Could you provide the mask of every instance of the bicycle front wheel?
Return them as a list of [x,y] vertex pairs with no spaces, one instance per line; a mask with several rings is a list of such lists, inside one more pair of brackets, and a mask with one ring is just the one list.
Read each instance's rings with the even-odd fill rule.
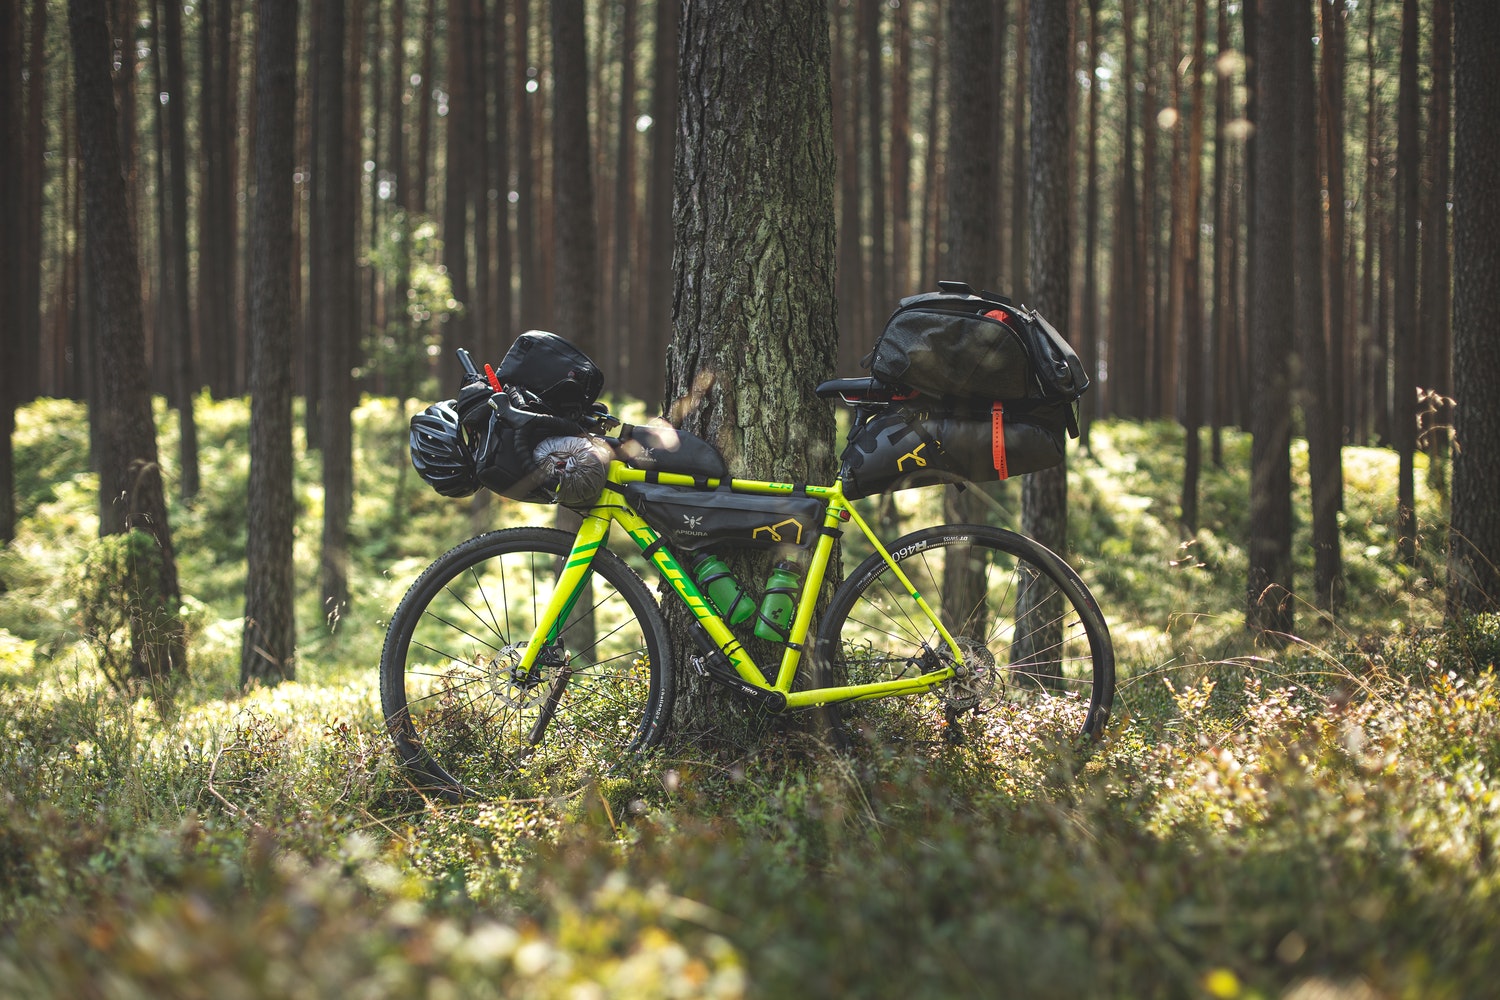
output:
[[627,753],[655,746],[663,737],[674,693],[665,626],[652,592],[619,557],[602,548],[595,554],[587,582],[556,642],[541,651],[529,675],[517,670],[541,611],[546,608],[574,539],[571,534],[547,528],[520,528],[487,533],[460,544],[433,563],[410,588],[390,621],[380,666],[382,704],[388,728],[402,761],[423,786],[453,798],[496,798],[562,791],[609,767]]
[[[1007,530],[979,525],[945,525],[909,533],[890,546],[896,564],[955,639],[964,657],[957,677],[925,694],[828,706],[835,732],[883,744],[921,744],[958,738],[960,719],[1038,711],[1043,721],[1089,737],[1100,737],[1107,721],[1114,694],[1114,657],[1107,626],[1098,606],[1077,574],[1059,557],[1037,541]],[[823,686],[832,683],[860,684],[919,676],[954,664],[951,650],[879,552],[862,562],[835,595],[819,632],[817,661]]]

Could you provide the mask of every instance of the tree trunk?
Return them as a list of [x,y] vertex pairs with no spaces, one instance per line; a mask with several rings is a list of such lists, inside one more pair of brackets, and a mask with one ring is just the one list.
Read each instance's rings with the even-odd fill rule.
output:
[[868,126],[865,136],[864,158],[869,212],[870,254],[867,289],[867,328],[859,332],[868,339],[875,336],[874,326],[893,306],[887,235],[886,163],[883,154],[883,135],[888,122],[883,109],[882,66],[884,62],[880,28],[881,0],[859,0],[859,34],[864,53],[863,63],[864,103]]
[[163,311],[168,317],[172,337],[174,364],[173,394],[180,420],[179,455],[180,494],[184,501],[191,501],[200,489],[194,401],[198,386],[189,288],[188,195],[186,140],[187,106],[182,47],[181,5],[173,0],[162,0],[166,75],[162,90],[166,95],[169,203],[169,228],[158,236],[168,246],[165,255],[168,269],[163,273]]
[[256,190],[250,227],[251,286],[249,355],[251,404],[250,473],[247,501],[246,602],[240,678],[242,686],[253,682],[272,683],[295,678],[295,582],[293,568],[293,531],[296,511],[293,490],[292,391],[293,315],[291,296],[293,249],[293,184],[297,22],[297,0],[262,0],[257,9],[255,101],[258,118],[269,127],[259,128],[254,146]]
[[[822,2],[775,7],[750,0],[688,0],[683,8],[675,215],[679,264],[674,304],[674,340],[668,362],[668,386],[685,428],[711,440],[723,451],[731,473],[787,481],[831,481],[835,468],[832,412],[812,391],[818,381],[832,374],[837,342],[834,294],[834,151],[830,120],[830,59],[828,13]],[[705,687],[689,667],[682,620],[677,621],[679,683],[674,726],[690,739],[710,733],[723,738],[727,698]],[[764,643],[752,648],[763,664],[775,664]],[[755,560],[755,577],[762,580],[767,560]]]
[[1123,0],[1124,52],[1121,93],[1124,103],[1119,187],[1114,218],[1114,238],[1111,267],[1110,335],[1107,354],[1109,379],[1102,387],[1105,394],[1104,411],[1126,417],[1143,417],[1142,387],[1144,378],[1143,343],[1138,319],[1144,274],[1138,249],[1138,184],[1135,166],[1134,37],[1134,0]]
[[1204,75],[1208,70],[1206,64],[1206,0],[1193,0],[1194,27],[1189,98],[1191,107],[1186,149],[1187,169],[1185,205],[1186,217],[1180,229],[1183,244],[1180,250],[1182,261],[1182,397],[1186,447],[1182,499],[1182,522],[1189,536],[1195,535],[1198,527],[1198,481],[1201,462],[1201,428],[1203,421],[1205,372],[1203,348],[1207,335],[1201,291],[1200,222],[1204,120]]
[[1277,642],[1292,629],[1294,619],[1291,543],[1291,493],[1290,470],[1291,411],[1289,363],[1292,348],[1294,272],[1288,248],[1292,244],[1293,176],[1287,151],[1292,148],[1294,100],[1292,48],[1297,42],[1292,6],[1303,0],[1260,0],[1255,25],[1257,52],[1253,70],[1256,99],[1254,154],[1254,227],[1251,240],[1255,320],[1251,327],[1252,400],[1251,419],[1252,442],[1247,626]]
[[29,400],[41,394],[44,382],[43,371],[41,310],[41,265],[43,254],[42,197],[46,172],[46,146],[43,115],[46,71],[45,46],[47,0],[32,0],[26,91],[24,165],[21,199],[23,223],[19,265],[21,269],[20,342],[17,368],[20,378],[18,389],[19,400]]
[[443,330],[441,359],[452,358],[457,347],[471,348],[473,303],[469,281],[468,220],[470,203],[471,143],[474,138],[468,119],[471,96],[467,89],[469,78],[467,32],[464,26],[468,0],[447,0],[449,36],[447,73],[446,158],[444,172],[444,201],[442,219],[443,260],[457,310],[447,314]]
[[140,581],[144,589],[128,597],[158,611],[149,620],[139,619],[132,626],[132,676],[154,682],[186,669],[183,628],[176,612],[181,600],[159,462],[144,353],[138,258],[127,207],[110,74],[109,18],[104,0],[69,0],[80,158],[83,168],[89,293],[93,296],[94,340],[100,353],[100,385],[89,414],[99,446],[100,536],[141,530],[153,536],[161,559],[153,578]]
[[1416,355],[1419,337],[1418,288],[1418,238],[1420,167],[1418,123],[1419,94],[1418,73],[1419,43],[1418,0],[1403,0],[1402,33],[1398,98],[1397,207],[1395,303],[1391,429],[1392,445],[1399,455],[1398,484],[1397,539],[1398,557],[1410,565],[1416,562],[1416,522],[1414,488],[1414,469],[1416,402]]
[[542,251],[539,241],[541,190],[536,176],[532,100],[538,86],[536,72],[529,56],[530,37],[529,0],[515,0],[514,11],[515,37],[515,80],[517,204],[517,241],[519,261],[519,329],[524,330],[545,324],[546,309],[540,258]]
[[613,306],[604,310],[610,348],[606,353],[615,356],[618,366],[617,385],[623,388],[633,382],[632,367],[637,361],[634,340],[631,336],[632,298],[639,293],[639,282],[633,279],[638,270],[630,260],[636,213],[636,110],[635,99],[636,81],[635,66],[637,37],[635,0],[624,0],[622,10],[621,45],[620,106],[616,147],[612,234],[613,248],[612,270],[607,279],[613,294]]
[[1213,387],[1210,413],[1211,435],[1211,461],[1216,468],[1222,467],[1222,429],[1227,419],[1229,323],[1228,295],[1233,273],[1230,269],[1230,245],[1235,236],[1230,230],[1229,219],[1230,186],[1225,175],[1231,163],[1226,148],[1226,129],[1230,104],[1231,78],[1224,60],[1232,50],[1229,38],[1228,0],[1218,0],[1216,46],[1218,55],[1215,82],[1215,100],[1212,204],[1213,218],[1213,274],[1211,282],[1211,329],[1209,340],[1210,373],[1204,373]]
[[670,338],[673,273],[673,177],[677,111],[678,16],[679,4],[657,0],[655,66],[653,79],[650,176],[647,200],[648,249],[643,266],[648,279],[646,317],[641,339],[646,364],[642,368],[635,392],[648,401],[661,400],[665,392],[664,363]]
[[554,307],[557,330],[587,352],[599,353],[596,295],[598,260],[598,231],[595,219],[587,104],[587,68],[583,0],[553,0],[551,11],[554,66],[553,138],[555,257],[557,297]]
[[899,4],[894,11],[890,128],[891,132],[890,161],[891,209],[891,293],[897,298],[914,292],[911,283],[911,185],[910,170],[911,148],[911,12],[909,4]]
[[348,526],[352,508],[352,364],[357,275],[354,256],[356,185],[348,153],[345,81],[347,37],[344,0],[314,0],[323,12],[313,20],[321,31],[317,44],[316,72],[320,75],[316,133],[322,150],[315,175],[317,211],[312,222],[324,235],[313,243],[326,254],[325,282],[316,295],[320,349],[320,428],[324,492],[320,582],[323,611],[330,627],[334,627],[349,602],[349,569]]
[[[1031,122],[1030,133],[1030,276],[1027,284],[1031,300],[1042,313],[1066,316],[1070,300],[1070,239],[1067,207],[1070,197],[1067,162],[1073,151],[1067,123],[1071,91],[1068,58],[1068,16],[1066,4],[1032,2],[1027,19],[1018,25],[1029,33]],[[1022,531],[1060,554],[1066,553],[1067,479],[1066,463],[1026,477],[1022,492]],[[1017,87],[1017,100],[1025,88]]]
[[[1027,53],[1028,27],[1028,0],[1017,0],[1016,21],[1016,60],[1012,100],[1013,126],[1010,145],[1012,156],[1011,195],[1011,240],[1012,294],[1019,298],[1030,298],[1027,251],[1028,219],[1027,162],[1027,75],[1030,68]],[[956,41],[967,36],[969,28],[954,30],[950,28],[950,38]],[[1060,309],[1056,314],[1063,315]]]
[[[8,234],[0,243],[0,327],[7,331],[8,353],[16,347],[12,339],[22,328],[22,309],[20,255],[25,248],[9,235],[22,232],[23,162],[21,95],[22,37],[20,4],[7,3],[0,7],[0,233]],[[0,545],[14,539],[16,518],[12,437],[19,398],[20,375],[12,353],[11,362],[0,367]]]
[[1096,390],[1079,405],[1080,446],[1086,449],[1090,447],[1090,428],[1100,404],[1100,311],[1098,271],[1099,186],[1098,179],[1098,137],[1100,102],[1100,41],[1099,20],[1100,0],[1088,0],[1089,21],[1088,30],[1089,61],[1084,189],[1085,193],[1081,344],[1084,363],[1088,370]]
[[1294,0],[1296,27],[1293,63],[1295,78],[1293,160],[1295,309],[1296,344],[1301,363],[1304,428],[1309,448],[1315,600],[1318,607],[1334,612],[1342,604],[1343,592],[1338,516],[1342,492],[1341,429],[1338,414],[1332,409],[1329,382],[1330,360],[1324,326],[1321,178],[1318,170],[1317,91],[1312,52],[1313,20],[1310,0]]
[[[947,48],[950,73],[946,226],[947,253],[942,276],[973,283],[977,287],[986,287],[994,273],[1000,223],[998,205],[991,195],[996,190],[998,167],[994,153],[1001,141],[995,130],[998,119],[994,92],[989,86],[988,67],[994,56],[987,46],[960,43]],[[948,34],[950,38],[989,37],[993,23],[993,0],[954,0],[948,6]]]
[[1450,621],[1462,614],[1500,607],[1500,506],[1495,503],[1495,485],[1500,482],[1500,383],[1500,287],[1494,278],[1500,273],[1500,94],[1494,84],[1494,69],[1500,56],[1500,7],[1483,0],[1456,0],[1454,7],[1455,102],[1454,195],[1454,279],[1453,302],[1456,454],[1453,463],[1448,602]]
[[1442,399],[1452,395],[1452,360],[1448,204],[1450,198],[1449,121],[1452,33],[1451,0],[1433,0],[1432,45],[1430,99],[1426,154],[1429,189],[1424,200],[1426,210],[1422,233],[1421,320],[1424,368],[1419,385],[1438,396],[1421,408],[1424,412],[1423,442],[1429,458],[1429,480],[1441,485],[1448,443],[1444,429],[1450,418]]
[[838,154],[836,159],[839,221],[837,229],[837,289],[839,340],[839,366],[841,370],[853,370],[872,335],[867,328],[865,284],[863,278],[861,193],[859,179],[861,97],[856,83],[860,49],[846,36],[845,23],[847,16],[836,4],[832,10],[833,26],[832,77],[837,90],[833,113],[833,125],[837,139]]
[[423,24],[422,45],[418,88],[414,98],[417,108],[418,119],[415,158],[415,177],[407,204],[408,210],[420,215],[427,215],[431,159],[433,94],[436,83],[435,74],[435,43],[437,8],[439,0],[428,0]]
[[1346,219],[1344,166],[1345,122],[1343,111],[1347,9],[1342,0],[1317,0],[1321,16],[1321,104],[1324,120],[1322,131],[1324,164],[1329,209],[1325,272],[1328,295],[1328,392],[1327,411],[1335,426],[1339,446],[1345,441],[1345,428],[1350,423],[1347,403],[1346,374],[1350,370],[1348,345],[1351,339],[1347,327],[1345,270],[1343,257],[1346,237]]

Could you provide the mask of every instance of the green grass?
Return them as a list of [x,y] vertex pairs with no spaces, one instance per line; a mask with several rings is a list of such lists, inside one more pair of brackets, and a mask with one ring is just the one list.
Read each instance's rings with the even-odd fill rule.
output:
[[[375,670],[387,615],[427,561],[477,530],[547,518],[545,508],[445,501],[416,480],[402,451],[407,408],[369,399],[357,411],[353,605],[336,623],[325,622],[315,596],[320,503],[317,458],[298,445],[298,682],[240,693],[237,682],[244,566],[245,404],[198,400],[203,495],[171,512],[190,629],[192,672],[171,703],[121,696],[81,638],[78,575],[97,528],[82,408],[50,400],[20,411],[16,442],[20,531],[0,562],[0,996],[807,996],[1488,996],[1499,942],[1500,732],[1500,618],[1441,628],[1442,500],[1417,484],[1423,555],[1416,570],[1394,569],[1394,455],[1374,449],[1347,449],[1344,548],[1350,600],[1335,620],[1299,603],[1299,644],[1258,650],[1243,632],[1247,437],[1226,434],[1224,468],[1205,468],[1199,532],[1186,540],[1175,523],[1182,431],[1166,424],[1095,424],[1093,454],[1070,457],[1070,557],[1098,596],[1120,651],[1120,695],[1107,743],[1087,748],[1057,737],[1044,703],[970,726],[968,744],[927,754],[834,755],[805,732],[777,733],[750,756],[675,744],[572,791],[452,805],[422,796],[395,765],[380,721]],[[883,525],[912,529],[942,516],[939,490],[862,502]],[[175,419],[161,411],[163,465],[175,483]],[[1298,515],[1298,580],[1311,577],[1306,515]],[[1298,511],[1307,510],[1305,447],[1293,453]],[[1013,523],[1019,491],[1003,489],[996,523]]]

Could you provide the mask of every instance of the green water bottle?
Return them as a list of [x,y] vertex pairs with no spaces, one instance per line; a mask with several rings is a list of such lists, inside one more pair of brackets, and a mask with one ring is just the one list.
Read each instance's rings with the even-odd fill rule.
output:
[[743,593],[739,585],[722,559],[715,555],[704,553],[697,558],[693,565],[693,574],[699,585],[722,616],[732,624],[739,624],[747,620],[754,612],[754,605],[751,599]]
[[801,584],[801,567],[791,560],[776,563],[768,579],[765,592],[754,629],[756,636],[769,641],[783,642],[787,640]]

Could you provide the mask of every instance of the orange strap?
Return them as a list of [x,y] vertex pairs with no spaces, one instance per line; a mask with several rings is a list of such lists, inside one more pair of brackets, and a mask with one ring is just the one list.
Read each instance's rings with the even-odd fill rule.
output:
[[1008,470],[1005,452],[1005,444],[1003,420],[1003,404],[997,401],[992,404],[992,458],[998,479],[1003,480],[1008,478]]

